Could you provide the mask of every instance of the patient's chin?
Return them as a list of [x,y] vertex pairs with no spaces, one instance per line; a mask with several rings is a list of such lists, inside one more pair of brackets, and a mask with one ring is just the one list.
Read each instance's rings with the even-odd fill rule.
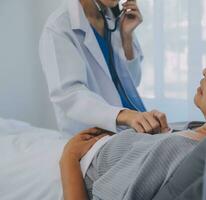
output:
[[197,105],[195,106],[199,108],[198,103],[199,102],[198,99],[198,95],[197,92],[194,98],[194,104]]
[[198,99],[198,95],[195,95],[194,102],[197,108],[201,111],[205,118],[206,118],[206,105],[201,104],[201,101],[199,97]]
[[203,114],[205,119],[206,119],[206,107],[203,108],[199,110],[201,110]]
[[194,98],[194,104],[195,104],[197,108],[199,108],[202,113],[203,111],[201,108],[199,95],[197,93]]

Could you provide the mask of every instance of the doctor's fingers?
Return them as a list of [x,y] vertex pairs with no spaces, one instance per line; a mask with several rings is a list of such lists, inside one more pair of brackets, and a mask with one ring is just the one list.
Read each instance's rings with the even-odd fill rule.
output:
[[153,115],[159,122],[161,126],[161,131],[162,133],[167,132],[170,130],[167,119],[166,114],[158,111],[156,110],[154,110],[150,112],[153,114]]
[[137,17],[140,21],[141,23],[143,20],[143,18],[141,12],[137,6],[136,5],[132,5],[130,6],[129,4],[127,7],[126,5],[123,9],[125,10],[125,15],[131,15]]
[[137,129],[137,132],[148,133],[153,133],[153,128],[150,124],[147,119],[144,115],[144,113],[138,113],[138,116],[137,116],[133,119],[132,126],[136,131]]
[[153,113],[148,112],[144,112],[143,114],[145,118],[148,122],[152,128],[152,131],[150,133],[156,134],[154,133],[160,133],[161,131],[161,125],[159,121],[160,120],[158,120],[154,117]]
[[124,11],[125,10],[130,9],[134,11],[139,11],[139,10],[136,4],[134,3],[130,4],[128,4],[123,6]]
[[128,16],[132,16],[132,18],[134,18],[138,19],[139,23],[139,24],[143,22],[143,18],[142,17],[138,12],[134,11],[131,10],[131,11],[126,12],[125,15]]
[[153,130],[152,126],[148,123],[147,119],[143,117],[141,121],[139,123],[144,129],[144,133],[152,133],[153,131]]
[[137,122],[136,124],[135,122],[131,128],[133,128],[136,132],[141,133],[145,133],[145,131],[141,124],[140,124]]
[[130,9],[136,11],[138,11],[140,14],[141,12],[136,2],[132,1],[129,1],[124,4],[123,3],[123,8],[124,10],[127,9],[125,10]]

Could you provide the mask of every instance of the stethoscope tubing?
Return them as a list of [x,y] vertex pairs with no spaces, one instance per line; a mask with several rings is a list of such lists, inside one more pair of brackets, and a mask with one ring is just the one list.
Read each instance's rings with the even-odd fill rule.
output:
[[107,22],[110,17],[106,16],[101,8],[101,6],[95,1],[97,0],[93,0],[93,1],[95,4],[98,10],[102,16],[104,20],[106,27],[107,30],[111,32],[115,32],[117,29],[118,24],[121,18],[125,13],[125,11],[123,10],[121,11],[118,17],[117,16],[114,23],[114,27],[113,28],[109,28],[108,22]]
[[[117,74],[115,66],[113,50],[111,43],[111,35],[113,31],[114,33],[117,29],[118,24],[121,18],[125,12],[125,11],[122,10],[120,14],[115,20],[115,24],[113,29],[110,29],[108,23],[107,18],[99,5],[96,1],[97,0],[93,0],[97,7],[104,20],[105,30],[105,34],[109,49],[110,59],[110,64],[112,68],[115,72]],[[132,100],[130,98],[125,91],[124,87],[121,86],[125,94],[125,96],[133,107],[137,110],[140,111],[134,104]],[[118,81],[121,85],[121,80],[120,82],[118,75],[116,78],[119,80],[113,80],[113,82],[114,82]],[[143,108],[142,112],[146,111],[146,109],[143,104],[142,106]]]

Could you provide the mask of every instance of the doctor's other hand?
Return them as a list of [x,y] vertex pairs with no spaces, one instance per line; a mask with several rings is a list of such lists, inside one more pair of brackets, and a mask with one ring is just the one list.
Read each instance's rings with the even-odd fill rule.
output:
[[127,0],[126,2],[122,4],[124,12],[124,14],[121,19],[121,34],[124,35],[131,35],[135,28],[141,24],[143,20],[143,18],[139,8],[137,4],[136,0]]
[[93,128],[83,131],[76,135],[72,138],[69,141],[65,146],[64,149],[61,159],[60,163],[69,161],[70,159],[74,159],[78,161],[80,161],[82,157],[86,154],[95,143],[103,137],[111,134],[109,131],[107,135],[107,132],[105,131],[101,133],[103,134],[100,134],[98,133],[100,129],[96,128]]
[[150,112],[139,112],[131,110],[122,110],[119,114],[117,118],[117,125],[126,125],[132,128],[138,132],[143,133],[155,134],[158,133],[165,133],[169,131],[170,129],[168,125],[167,118],[165,114],[160,112],[156,110],[154,110]]

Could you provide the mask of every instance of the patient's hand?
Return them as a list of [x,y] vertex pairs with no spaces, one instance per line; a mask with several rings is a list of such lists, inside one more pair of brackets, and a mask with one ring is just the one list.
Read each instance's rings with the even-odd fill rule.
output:
[[104,130],[95,128],[91,128],[78,134],[75,136],[65,145],[63,154],[61,160],[62,161],[68,160],[71,158],[80,161],[81,159],[89,150],[98,140],[107,135],[111,135],[111,132],[108,132]]
[[79,162],[81,159],[98,140],[106,135],[105,131],[100,133],[99,129],[95,128],[93,128],[82,132],[73,137],[65,146],[63,154],[59,164],[60,164],[61,177],[63,189],[64,199],[73,200],[82,199],[80,200],[87,199],[88,199],[87,194],[84,183],[83,176],[81,170],[80,162]]

